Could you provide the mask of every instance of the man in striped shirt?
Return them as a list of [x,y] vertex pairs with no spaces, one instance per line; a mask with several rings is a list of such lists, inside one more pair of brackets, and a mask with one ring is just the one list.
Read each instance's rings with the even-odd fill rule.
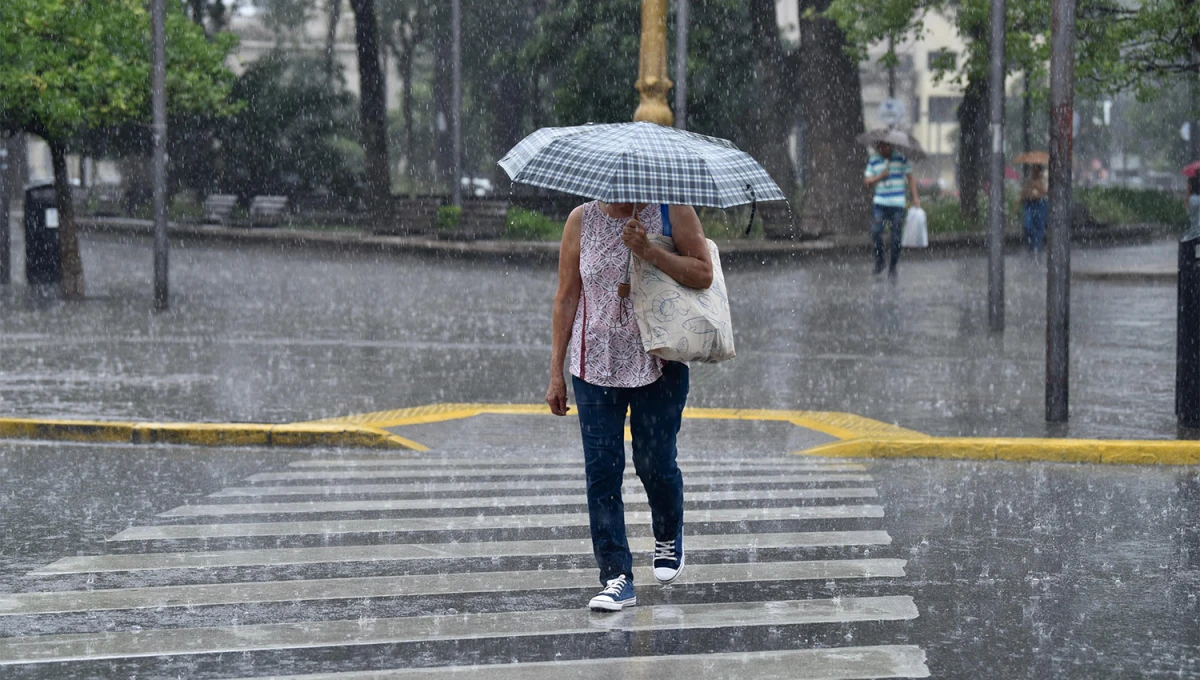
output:
[[884,266],[884,249],[883,234],[886,224],[891,226],[889,274],[894,276],[900,252],[901,233],[906,213],[906,189],[911,191],[913,207],[921,206],[910,162],[888,143],[879,143],[872,153],[864,174],[865,185],[874,189],[872,229],[875,257],[875,274],[882,273]]

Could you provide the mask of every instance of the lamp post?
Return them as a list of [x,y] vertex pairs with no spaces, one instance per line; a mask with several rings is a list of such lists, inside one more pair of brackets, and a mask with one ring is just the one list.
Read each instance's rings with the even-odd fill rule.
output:
[[1069,415],[1069,373],[1070,249],[1072,181],[1074,44],[1075,40],[1075,0],[1053,0],[1051,12],[1050,98],[1049,186],[1047,291],[1046,416],[1047,422],[1066,422]]
[[989,237],[989,292],[988,297],[989,325],[991,332],[1002,332],[1005,327],[1004,204],[1004,140],[1005,90],[1005,24],[1006,0],[992,0],[991,7],[990,63],[989,80],[990,91],[991,145],[989,188]]
[[667,103],[666,94],[673,84],[667,76],[666,20],[667,0],[642,0],[639,78],[634,85],[641,95],[640,103],[633,116],[633,121],[648,121],[669,127],[673,125],[674,117]]
[[153,192],[155,238],[154,243],[154,295],[156,312],[168,309],[169,296],[166,188],[166,137],[167,133],[165,84],[166,78],[165,53],[165,17],[164,0],[153,0],[151,9],[152,31],[152,80]]
[[675,80],[675,127],[686,130],[687,63],[689,17],[688,19],[689,0],[676,0],[677,8]]

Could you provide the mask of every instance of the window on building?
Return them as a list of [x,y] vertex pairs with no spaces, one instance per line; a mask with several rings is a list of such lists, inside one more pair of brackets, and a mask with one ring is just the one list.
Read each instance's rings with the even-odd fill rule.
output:
[[956,68],[957,56],[956,52],[949,50],[938,50],[928,52],[928,69],[932,71],[939,70],[951,71]]
[[929,121],[932,123],[951,123],[957,121],[956,115],[957,107],[961,101],[961,97],[941,96],[931,96],[928,101],[929,113]]

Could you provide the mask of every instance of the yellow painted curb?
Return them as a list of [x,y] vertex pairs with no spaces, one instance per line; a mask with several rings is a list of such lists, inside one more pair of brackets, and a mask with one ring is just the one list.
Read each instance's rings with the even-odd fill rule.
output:
[[168,444],[203,446],[267,446],[290,447],[317,446],[382,448],[421,451],[429,450],[420,444],[378,428],[352,425],[201,423],[147,423],[0,418],[0,438],[107,443]]
[[923,458],[970,460],[1040,461],[1071,463],[1188,465],[1200,464],[1200,441],[1173,441],[1006,438],[931,438],[854,439],[836,442],[796,452],[800,455],[826,457]]
[[23,418],[0,418],[0,438],[41,439],[88,442],[130,442],[135,424],[131,422],[119,422],[27,419]]
[[[705,419],[771,421],[787,422],[841,439],[850,439],[866,437],[890,437],[923,438],[927,435],[890,424],[847,413],[785,410],[751,409],[686,408],[683,414],[684,419]],[[549,415],[548,405],[518,404],[446,403],[367,413],[324,419],[303,424],[351,424],[381,428],[390,428],[463,419],[485,414],[498,415]],[[573,404],[570,415],[577,415]]]

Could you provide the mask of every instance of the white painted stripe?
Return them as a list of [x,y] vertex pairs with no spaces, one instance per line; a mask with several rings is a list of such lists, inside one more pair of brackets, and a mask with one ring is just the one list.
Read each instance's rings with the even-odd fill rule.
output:
[[[116,541],[228,538],[263,536],[313,535],[328,536],[339,534],[436,531],[581,527],[590,526],[587,513],[557,513],[524,515],[478,515],[451,517],[391,518],[360,520],[323,520],[317,521],[149,526],[128,528],[108,540]],[[882,505],[815,505],[793,507],[690,510],[685,514],[690,523],[844,519],[885,517]],[[626,512],[626,526],[650,525],[651,519],[649,511]]]
[[369,645],[418,642],[593,633],[608,630],[635,631],[672,630],[910,620],[919,617],[911,596],[880,597],[704,604],[647,607],[599,617],[584,609],[489,613],[358,620],[346,620],[141,631],[0,638],[0,665],[71,662],[143,657]]
[[[510,509],[566,505],[587,505],[585,494],[556,496],[508,496],[422,499],[391,499],[348,501],[321,501],[184,505],[159,514],[160,517],[186,517],[266,514],[270,515],[409,510],[453,510]],[[873,488],[763,489],[687,493],[685,502],[717,502],[849,498],[872,498],[878,495]],[[648,505],[644,500],[634,501],[632,496],[625,507]]]
[[[214,568],[435,559],[452,559],[568,555],[592,555],[592,545],[589,539],[561,540],[505,541],[307,547],[195,552],[170,552],[67,557],[29,573],[34,576],[80,573],[120,572],[167,569]],[[884,531],[836,531],[759,534],[701,534],[687,537],[686,546],[689,551],[753,549],[890,544],[892,538]],[[649,554],[653,549],[652,537],[646,536],[631,539],[631,550]]]
[[343,672],[239,679],[244,680],[389,680],[416,677],[468,677],[492,680],[623,680],[654,678],[702,678],[706,680],[856,680],[868,678],[924,678],[930,676],[924,651],[917,646],[894,645],[688,655],[644,656],[545,662]]
[[[246,479],[252,483],[263,482],[356,479],[431,478],[440,480],[478,478],[507,478],[530,479],[545,476],[568,476],[583,479],[584,472],[582,463],[576,466],[559,468],[543,467],[484,469],[468,467],[456,468],[445,467],[432,469],[380,468],[304,470],[255,474]],[[848,471],[829,468],[817,468],[784,465],[769,467],[740,467],[735,464],[724,465],[680,466],[686,478],[687,474],[717,474],[725,476],[767,476],[808,471],[816,473]],[[632,464],[626,470],[627,476],[633,476]]]
[[[345,459],[330,459],[302,460],[289,463],[290,468],[309,468],[410,467],[414,468],[435,467],[443,470],[449,467],[461,467],[473,469],[523,469],[531,467],[530,461],[515,459],[508,463],[494,458],[475,459],[448,457]],[[810,463],[801,458],[786,458],[719,460],[700,460],[689,458],[682,458],[678,461],[681,468],[712,467],[727,469],[748,469],[761,468],[820,471],[864,471],[868,468],[863,464],[838,462],[824,463]],[[569,471],[581,469],[583,464],[582,456],[556,459],[538,458],[535,462],[538,467],[564,467]]]
[[[515,480],[500,482],[423,482],[380,484],[353,484],[332,486],[322,485],[293,485],[229,487],[209,495],[216,498],[311,495],[344,495],[367,494],[464,492],[494,490],[500,487],[508,491],[559,489],[584,489],[584,479]],[[747,479],[722,476],[697,477],[689,476],[684,479],[687,486],[709,485],[747,486],[757,484],[815,484],[835,482],[847,482],[866,483],[873,481],[871,475],[858,473],[784,475]]]
[[[314,601],[451,594],[596,588],[596,570],[586,569],[395,576],[163,586],[106,590],[66,591],[0,594],[0,616],[53,614],[57,613],[218,605]],[[855,560],[769,562],[738,564],[689,565],[677,585],[748,582],[903,577],[906,561],[895,559],[861,559]],[[635,582],[652,583],[651,569],[644,567],[634,569]]]

